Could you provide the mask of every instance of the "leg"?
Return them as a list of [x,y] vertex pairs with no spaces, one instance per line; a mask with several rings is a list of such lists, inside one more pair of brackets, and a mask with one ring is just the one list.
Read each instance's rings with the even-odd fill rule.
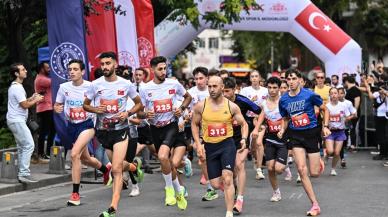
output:
[[236,177],[237,175],[238,182],[237,186],[238,192],[238,196],[242,196],[241,197],[244,195],[246,180],[246,176],[245,163],[248,153],[248,149],[245,149],[243,152],[239,153],[237,153],[236,160],[236,164],[235,166],[237,173]]
[[273,159],[274,160],[270,160],[266,162],[267,167],[268,171],[269,179],[271,185],[274,191],[278,189],[278,184],[276,176],[275,167],[275,160]]
[[320,163],[321,157],[320,159],[320,154],[319,152],[317,153],[310,153],[308,154],[309,164],[310,169],[309,167],[310,176],[314,178],[316,178],[320,176],[320,167],[321,167]]
[[[123,165],[124,160],[126,155],[126,152],[128,144],[128,136],[126,139],[113,145],[112,160],[111,158],[112,164],[112,173],[114,177],[114,182],[112,190],[113,190],[111,206],[112,207],[116,210],[117,210],[123,183],[122,177]],[[109,150],[108,153],[110,152]]]
[[224,188],[225,200],[226,208],[227,212],[231,212],[233,211],[234,199],[235,189],[233,183],[233,172],[229,170],[222,170],[222,176]]
[[73,145],[72,152],[71,150],[72,168],[72,178],[73,184],[78,184],[80,183],[81,175],[81,156],[84,152],[88,152],[87,147],[88,142],[94,137],[94,129],[88,129],[81,132],[76,141]]
[[327,154],[328,155],[330,156],[333,155],[334,151],[334,140],[325,139],[327,140],[325,141]]
[[337,164],[340,159],[340,153],[342,149],[343,145],[343,141],[335,141],[335,147],[333,159],[332,164],[332,169],[335,169]]

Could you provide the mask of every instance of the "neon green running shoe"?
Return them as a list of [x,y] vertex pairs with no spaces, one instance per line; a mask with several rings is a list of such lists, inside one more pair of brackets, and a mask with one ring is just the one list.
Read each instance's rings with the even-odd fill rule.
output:
[[165,195],[166,193],[165,200],[165,205],[167,206],[171,206],[175,205],[177,201],[176,201],[174,188],[172,187],[166,187],[165,190]]

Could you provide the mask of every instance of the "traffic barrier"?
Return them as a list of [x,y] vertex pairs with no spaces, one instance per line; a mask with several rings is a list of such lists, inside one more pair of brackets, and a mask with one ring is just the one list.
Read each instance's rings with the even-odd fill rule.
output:
[[51,149],[50,155],[49,170],[48,174],[65,174],[67,173],[65,169],[65,150],[63,146],[52,146]]
[[18,171],[18,159],[17,152],[3,152],[2,158],[2,162],[0,176],[0,182],[9,183],[17,183],[18,181],[17,177]]

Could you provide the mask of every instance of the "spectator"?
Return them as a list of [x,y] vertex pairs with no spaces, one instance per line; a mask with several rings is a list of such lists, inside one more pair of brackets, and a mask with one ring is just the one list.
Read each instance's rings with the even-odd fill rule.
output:
[[339,88],[344,87],[339,83],[339,79],[338,75],[332,75],[331,78],[331,87],[334,87],[338,89]]
[[230,77],[230,73],[226,70],[221,70],[219,73],[220,77],[224,79],[225,78]]
[[[357,114],[360,114],[361,93],[361,92],[356,85],[355,78],[352,76],[348,76],[344,78],[344,85],[347,89],[345,99],[351,101],[354,107],[357,111]],[[356,146],[356,126],[359,119],[359,115],[358,117],[351,120],[352,124],[350,133],[351,143],[351,149],[354,149]]]
[[31,133],[26,123],[28,116],[28,109],[44,99],[42,95],[35,93],[34,92],[33,96],[27,99],[26,97],[26,93],[22,85],[23,81],[27,76],[27,71],[22,63],[16,63],[11,65],[10,70],[10,75],[13,81],[10,86],[8,90],[8,108],[6,116],[7,124],[13,135],[16,141],[18,152],[18,181],[25,183],[29,183],[38,182],[30,175],[30,162],[32,154],[34,150],[34,141]]
[[[35,92],[40,94],[44,96],[43,100],[37,103],[36,110],[39,123],[38,149],[38,153],[40,160],[48,160],[49,158],[50,149],[53,144],[56,131],[55,130],[54,122],[53,117],[53,109],[51,87],[51,79],[49,76],[50,68],[48,62],[43,62],[39,64],[37,69],[38,73],[35,80]],[[44,150],[45,142],[47,136],[46,153]]]
[[329,86],[330,88],[331,84],[331,79],[327,77],[326,76],[324,83],[325,86]]
[[316,85],[314,89],[314,92],[321,96],[325,105],[328,102],[329,98],[329,96],[330,86],[325,85],[325,72],[321,71],[320,71],[316,73],[316,78],[315,76],[316,81]]

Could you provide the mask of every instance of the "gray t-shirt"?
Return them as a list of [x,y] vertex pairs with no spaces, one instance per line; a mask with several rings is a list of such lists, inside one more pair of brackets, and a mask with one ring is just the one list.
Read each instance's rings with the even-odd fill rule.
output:
[[27,100],[26,95],[26,93],[21,83],[16,82],[12,82],[12,83],[8,90],[8,108],[6,116],[6,118],[8,122],[26,122],[26,121],[28,117],[28,109],[25,109],[20,106],[20,103]]

